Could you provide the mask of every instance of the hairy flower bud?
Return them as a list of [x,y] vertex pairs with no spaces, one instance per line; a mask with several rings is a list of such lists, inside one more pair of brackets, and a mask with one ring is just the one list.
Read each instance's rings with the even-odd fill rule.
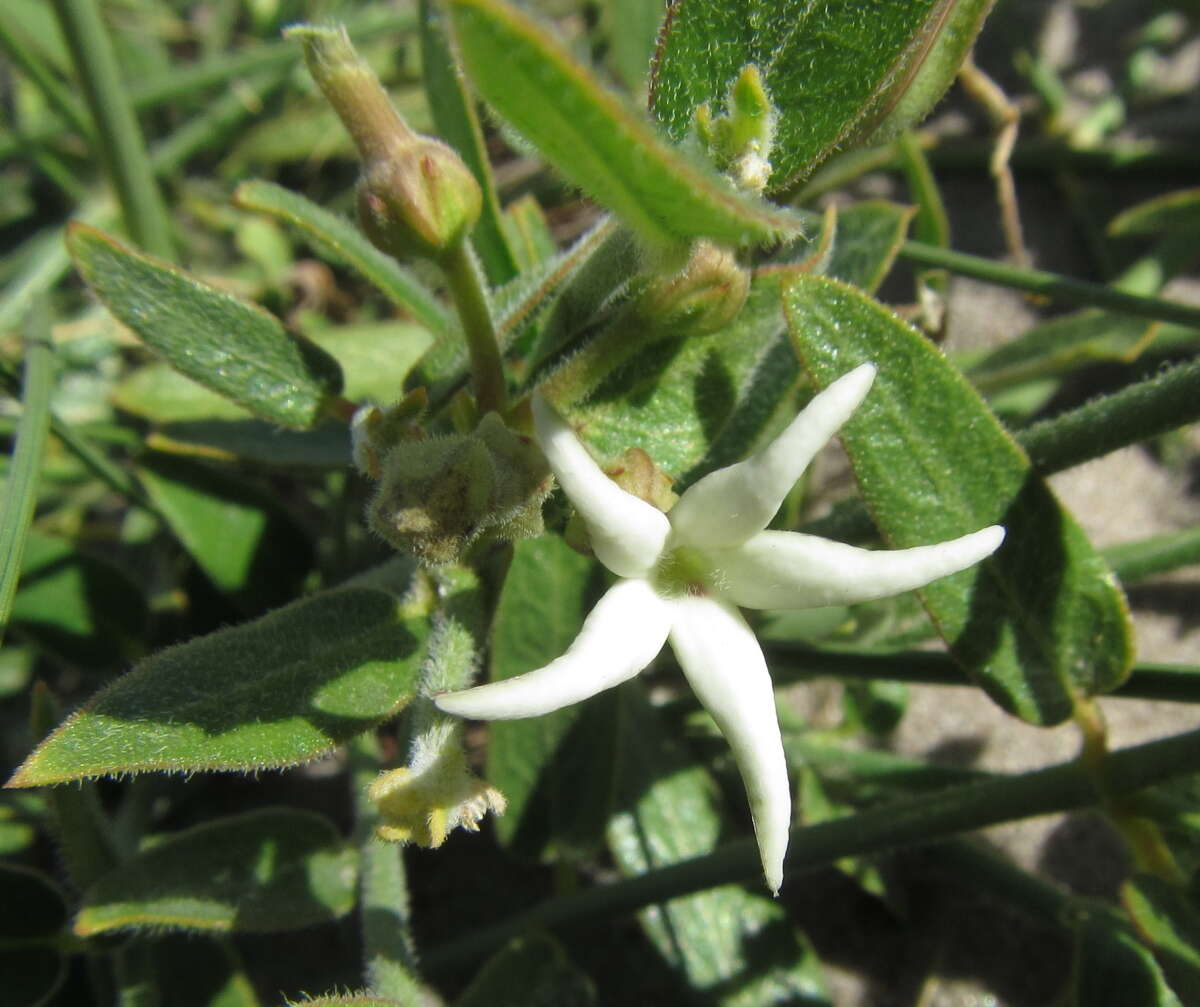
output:
[[478,181],[457,154],[445,143],[413,132],[392,105],[379,80],[354,49],[344,29],[295,26],[286,33],[302,43],[309,70],[353,138],[365,164],[358,194],[359,217],[365,232],[379,249],[401,258],[416,255],[438,259],[459,246],[479,217],[483,199]]
[[474,176],[455,152],[444,143],[420,136],[415,142],[396,151],[392,157],[367,164],[357,192],[358,215],[363,230],[375,246],[396,257],[424,256],[436,259],[462,242],[478,219],[482,204],[481,190]]
[[738,264],[732,252],[705,241],[699,241],[685,266],[677,273],[655,279],[640,295],[638,309],[645,319],[668,331],[685,329],[689,335],[700,335],[719,330],[732,321],[744,305],[748,293],[750,280],[748,271]]
[[488,533],[505,540],[538,536],[543,530],[541,506],[552,485],[549,470],[537,446],[509,430],[495,414],[487,414],[472,434],[403,441],[390,446],[381,460],[381,483],[367,510],[368,524],[396,547],[433,566],[457,561],[469,546]]

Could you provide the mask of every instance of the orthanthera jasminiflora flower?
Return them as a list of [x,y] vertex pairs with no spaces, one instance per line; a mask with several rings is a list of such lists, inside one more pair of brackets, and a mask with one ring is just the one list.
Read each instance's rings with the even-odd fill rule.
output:
[[533,407],[538,438],[556,478],[586,524],[596,557],[620,579],[599,601],[566,653],[545,667],[506,680],[434,697],[445,712],[481,720],[525,718],[549,713],[623,682],[646,668],[668,639],[685,676],[729,743],[745,784],[767,885],[776,894],[781,885],[791,814],[790,789],[770,678],[760,646],[738,608],[797,609],[870,601],[919,587],[979,562],[999,547],[1005,531],[997,525],[939,544],[892,551],[870,551],[809,535],[764,529],[812,458],[860,404],[874,380],[875,367],[867,363],[827,387],[769,446],[742,462],[710,473],[687,490],[667,515],[625,491],[605,475],[569,427],[546,402],[535,396]]

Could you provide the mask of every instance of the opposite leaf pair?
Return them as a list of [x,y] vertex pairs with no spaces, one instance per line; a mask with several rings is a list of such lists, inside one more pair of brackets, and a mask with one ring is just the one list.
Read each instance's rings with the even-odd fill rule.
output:
[[1005,532],[997,525],[941,544],[895,551],[870,551],[804,534],[764,530],[814,455],[856,409],[873,383],[876,368],[868,363],[830,385],[766,448],[744,461],[710,473],[685,492],[668,515],[619,488],[602,471],[567,425],[540,396],[533,401],[537,436],[555,477],[587,526],[595,554],[620,579],[597,603],[568,652],[551,664],[514,678],[434,698],[446,713],[484,720],[538,716],[583,700],[636,675],[651,663],[667,639],[695,692],[729,742],[745,784],[767,884],[776,894],[781,886],[791,815],[791,795],[770,678],[758,641],[737,608],[794,609],[863,602],[914,589],[979,562],[999,547]]

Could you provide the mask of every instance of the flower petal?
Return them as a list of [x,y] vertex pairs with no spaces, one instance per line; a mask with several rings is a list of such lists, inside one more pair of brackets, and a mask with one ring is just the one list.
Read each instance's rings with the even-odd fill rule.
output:
[[869,601],[908,591],[974,565],[996,550],[1005,536],[1003,527],[991,526],[974,533],[942,543],[900,550],[866,550],[807,534],[764,531],[736,549],[708,550],[705,554],[715,568],[712,585],[722,598],[739,606],[758,609],[797,609]]
[[706,597],[688,597],[672,601],[671,645],[695,693],[714,719],[731,748],[745,784],[766,881],[776,895],[781,885],[791,817],[791,794],[771,682],[761,649],[741,614],[730,606]]
[[642,577],[656,564],[670,532],[670,523],[662,512],[622,489],[604,474],[570,427],[541,396],[535,394],[531,403],[539,442],[550,466],[567,496],[587,525],[594,553],[608,569],[622,577]]
[[864,364],[842,377],[818,394],[785,430],[764,449],[741,462],[710,473],[688,489],[670,511],[670,521],[679,542],[686,545],[725,547],[737,546],[765,528],[813,457],[858,407],[873,382],[876,370],[873,364]]
[[466,690],[446,693],[434,697],[435,704],[446,713],[468,718],[486,720],[515,719],[542,715],[581,701],[636,675],[652,661],[666,640],[670,624],[670,607],[645,580],[623,580],[614,585],[600,600],[588,616],[578,636],[563,656],[539,669],[518,676]]

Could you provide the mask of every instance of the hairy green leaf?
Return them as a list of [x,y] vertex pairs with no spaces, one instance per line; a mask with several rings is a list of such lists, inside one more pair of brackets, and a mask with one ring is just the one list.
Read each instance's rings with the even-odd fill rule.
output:
[[400,710],[410,699],[426,632],[425,619],[405,616],[393,594],[366,588],[346,588],[301,600],[246,625],[219,631],[157,653],[103,691],[49,736],[19,768],[7,786],[36,786],[95,776],[156,770],[177,771],[262,769],[297,764],[320,756]]
[[892,267],[915,213],[915,208],[881,200],[868,200],[858,202],[838,212],[836,234],[830,259],[824,274],[851,284],[871,293],[875,292]]
[[88,889],[74,924],[75,932],[83,937],[120,930],[151,928],[244,933],[265,933],[303,928],[343,916],[354,906],[358,855],[326,818],[311,812],[287,808],[266,808],[205,823],[161,839],[117,866]]
[[605,89],[527,16],[494,0],[450,0],[448,4],[462,58],[476,87],[497,112],[536,146],[547,161],[654,245],[675,245],[701,236],[736,245],[766,242],[796,230],[796,217],[737,191],[715,172],[664,143],[646,120]]
[[919,594],[955,657],[1005,709],[1035,724],[1053,724],[1071,716],[1077,699],[1115,689],[1127,676],[1134,661],[1128,610],[1111,571],[1032,469],[1027,458],[967,383],[924,338],[860,292],[829,279],[794,275],[784,290],[784,306],[795,348],[805,369],[821,388],[861,363],[873,361],[880,371],[869,396],[841,433],[868,507],[889,545],[902,548],[944,540],[996,523],[1006,526],[1007,539],[998,553],[975,568],[932,583]]
[[[909,123],[924,114],[950,83],[967,48],[958,46],[960,36],[970,42],[992,0],[896,0],[868,5],[826,0],[674,0],[656,53],[651,84],[651,109],[673,139],[681,142],[691,130],[695,108],[707,102],[714,113],[722,111],[732,83],[747,63],[757,65],[778,114],[769,188],[778,189],[808,174],[835,151],[872,133],[883,121],[898,121],[902,107]],[[948,25],[956,28],[943,45],[938,40]]]
[[289,334],[275,317],[255,306],[221,292],[160,261],[128,249],[100,231],[75,223],[67,236],[70,251],[83,276],[118,319],[132,329],[179,371],[258,415],[281,425],[302,428],[314,425],[329,398],[341,390],[341,376],[335,360],[311,344]]

